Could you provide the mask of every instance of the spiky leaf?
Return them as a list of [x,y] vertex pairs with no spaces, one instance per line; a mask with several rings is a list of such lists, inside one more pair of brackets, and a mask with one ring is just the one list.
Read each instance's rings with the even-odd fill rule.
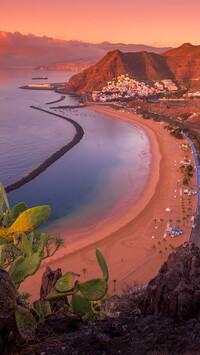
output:
[[49,236],[47,234],[43,233],[40,235],[40,245],[38,249],[38,254],[41,256],[43,256],[43,254],[45,246],[46,245],[49,238]]
[[82,295],[75,294],[72,298],[72,306],[73,312],[77,315],[81,317],[88,313],[91,309],[91,305],[88,299],[84,297],[80,296]]
[[68,272],[63,275],[63,276],[58,279],[55,285],[56,290],[59,292],[66,292],[73,289],[75,285],[76,281],[80,276],[81,275],[72,272]]
[[8,231],[8,233],[21,232],[30,231],[37,228],[47,220],[51,212],[51,210],[49,206],[39,206],[26,210],[20,214],[16,220],[10,227]]
[[26,340],[31,340],[35,338],[35,332],[36,326],[37,324],[35,319],[31,313],[26,309],[18,306],[15,312],[15,319],[17,328],[22,338]]
[[10,214],[10,217],[13,221],[16,220],[16,219],[19,215],[20,214],[24,211],[28,209],[28,208],[24,202],[21,202],[17,204],[11,209],[9,216]]
[[95,278],[97,279],[92,279],[90,280],[80,284],[80,291],[82,295],[92,301],[95,301],[100,299],[103,298],[107,291],[108,285],[107,287],[107,283],[105,279]]
[[0,318],[8,318],[14,313],[17,306],[16,301],[16,295],[14,290],[8,282],[6,282],[3,278],[1,279],[0,280]]
[[107,281],[108,281],[109,275],[107,264],[105,259],[104,256],[101,251],[97,248],[96,251],[96,256],[101,269],[103,274],[104,279]]

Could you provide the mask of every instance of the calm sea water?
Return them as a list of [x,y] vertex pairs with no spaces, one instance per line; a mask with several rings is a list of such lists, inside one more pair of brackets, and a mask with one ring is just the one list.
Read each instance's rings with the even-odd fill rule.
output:
[[[121,199],[126,198],[127,202],[125,209],[137,199],[145,184],[149,170],[150,157],[148,140],[144,132],[135,126],[120,120],[113,120],[102,116],[88,109],[83,108],[63,111],[62,114],[77,121],[83,127],[85,134],[81,142],[31,182],[8,194],[11,205],[23,200],[30,207],[37,205],[48,204],[53,208],[49,223],[56,223],[59,219],[64,218],[68,221],[69,228],[78,227],[84,227],[106,216],[118,203]],[[1,69],[0,74],[0,168],[0,181],[7,185],[25,175],[38,165],[55,151],[71,140],[75,132],[74,127],[69,123],[57,117],[31,109],[30,104],[46,109],[50,108],[46,103],[59,99],[61,95],[50,91],[44,91],[22,90],[17,87],[31,83],[31,78],[42,74],[31,70],[15,70]],[[74,73],[66,72],[45,72],[49,79],[44,82],[64,82]],[[66,99],[57,105],[74,105],[78,102],[76,98],[66,95]]]

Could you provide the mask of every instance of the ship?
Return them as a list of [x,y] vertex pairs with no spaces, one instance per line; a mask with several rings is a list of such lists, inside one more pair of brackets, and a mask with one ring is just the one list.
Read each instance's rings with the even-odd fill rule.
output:
[[46,76],[42,76],[40,77],[33,77],[32,80],[37,80],[35,79],[40,80],[38,79],[42,80],[45,80],[49,78]]

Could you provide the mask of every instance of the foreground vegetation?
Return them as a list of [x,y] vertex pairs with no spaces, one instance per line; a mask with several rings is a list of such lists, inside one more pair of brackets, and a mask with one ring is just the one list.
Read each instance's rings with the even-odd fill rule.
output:
[[[50,214],[51,210],[49,206],[40,206],[28,209],[24,202],[19,203],[11,209],[10,208],[7,196],[2,184],[0,184],[0,321],[0,342],[1,348],[8,340],[10,333],[17,330],[22,338],[27,341],[28,340],[34,339],[37,325],[52,313],[52,300],[62,299],[62,307],[56,311],[58,312],[68,311],[75,314],[79,317],[101,319],[105,319],[105,313],[100,310],[101,301],[105,296],[107,292],[108,286],[107,282],[109,277],[107,265],[103,255],[100,250],[96,249],[96,257],[103,274],[102,278],[96,278],[80,283],[78,279],[80,275],[72,272],[67,272],[56,281],[46,298],[43,300],[36,300],[32,306],[26,300],[29,295],[28,293],[20,295],[18,290],[22,282],[28,277],[35,274],[41,265],[42,260],[53,255],[62,244],[61,238],[53,238],[37,229],[47,220]],[[70,303],[67,296],[71,296]]]

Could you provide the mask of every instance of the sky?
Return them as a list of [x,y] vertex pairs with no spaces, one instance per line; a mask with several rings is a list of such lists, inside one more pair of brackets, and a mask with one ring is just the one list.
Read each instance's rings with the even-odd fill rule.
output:
[[0,30],[11,32],[20,32],[23,34],[33,34],[39,36],[49,36],[55,38],[67,40],[80,40],[95,43],[99,43],[105,41],[116,43],[120,42],[127,43],[141,43],[156,46],[170,46],[175,47],[181,45],[182,43],[189,42],[195,45],[200,44],[200,23],[199,19],[200,9],[200,0],[95,0],[0,0]]

